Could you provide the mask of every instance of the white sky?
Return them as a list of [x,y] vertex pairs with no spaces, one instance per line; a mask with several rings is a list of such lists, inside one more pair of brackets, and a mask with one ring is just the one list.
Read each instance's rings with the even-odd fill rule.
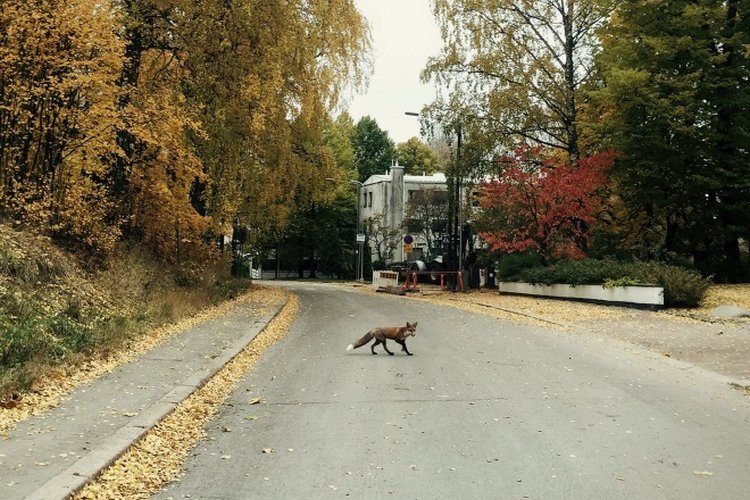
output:
[[423,85],[420,81],[420,75],[429,57],[438,55],[441,47],[439,31],[432,13],[429,0],[355,0],[355,5],[370,23],[373,49],[374,69],[366,94],[354,96],[350,103],[348,110],[355,123],[363,116],[371,116],[396,144],[403,142],[414,136],[420,137],[419,121],[417,117],[404,115],[406,111],[419,112],[423,106],[432,102],[436,95],[432,85]]

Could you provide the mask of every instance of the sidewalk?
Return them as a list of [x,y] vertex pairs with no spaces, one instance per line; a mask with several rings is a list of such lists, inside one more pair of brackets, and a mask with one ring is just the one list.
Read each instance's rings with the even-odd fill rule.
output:
[[63,499],[94,477],[194,391],[199,388],[261,332],[285,304],[277,303],[262,316],[252,312],[254,304],[245,302],[236,305],[226,315],[200,323],[170,338],[146,354],[91,383],[80,387],[64,398],[57,408],[19,423],[0,444],[0,499]]

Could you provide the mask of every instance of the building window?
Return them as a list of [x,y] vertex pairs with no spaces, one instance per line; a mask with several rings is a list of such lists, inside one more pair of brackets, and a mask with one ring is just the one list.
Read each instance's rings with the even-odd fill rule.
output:
[[372,192],[370,192],[369,195],[369,207],[372,207],[373,205],[373,201]]

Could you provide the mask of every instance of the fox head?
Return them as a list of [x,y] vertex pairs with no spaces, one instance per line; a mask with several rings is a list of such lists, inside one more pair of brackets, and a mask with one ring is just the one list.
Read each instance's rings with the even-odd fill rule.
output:
[[406,331],[405,336],[415,336],[416,334],[416,329],[418,322],[412,323],[407,322],[406,325]]

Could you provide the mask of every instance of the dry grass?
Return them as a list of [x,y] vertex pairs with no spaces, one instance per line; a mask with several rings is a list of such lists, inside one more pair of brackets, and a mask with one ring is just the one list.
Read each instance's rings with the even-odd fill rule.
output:
[[750,310],[750,284],[724,284],[720,285],[712,285],[709,289],[701,305],[696,312],[705,313],[710,313],[711,310],[721,305],[733,305],[745,309]]
[[241,292],[243,288],[235,283],[236,290],[219,286],[219,284],[230,284],[228,273],[230,262],[225,259],[209,262],[196,276],[191,286],[177,286],[175,274],[179,272],[179,268],[165,265],[152,257],[150,253],[137,246],[122,251],[107,262],[105,269],[99,270],[91,276],[91,280],[96,288],[116,298],[117,304],[124,308],[121,313],[129,316],[144,315],[154,322],[168,322],[188,316],[206,307],[215,305]]
[[187,266],[167,266],[138,247],[121,248],[105,263],[99,262],[96,267],[78,262],[78,257],[57,248],[49,238],[15,230],[0,223],[0,407],[25,411],[25,407],[35,404],[37,396],[44,393],[49,380],[76,378],[91,371],[90,363],[101,364],[102,359],[117,359],[129,352],[140,336],[160,326],[188,318],[205,309],[237,295],[247,288],[248,282],[227,279],[229,263],[219,259],[193,272],[191,286],[176,285]]

